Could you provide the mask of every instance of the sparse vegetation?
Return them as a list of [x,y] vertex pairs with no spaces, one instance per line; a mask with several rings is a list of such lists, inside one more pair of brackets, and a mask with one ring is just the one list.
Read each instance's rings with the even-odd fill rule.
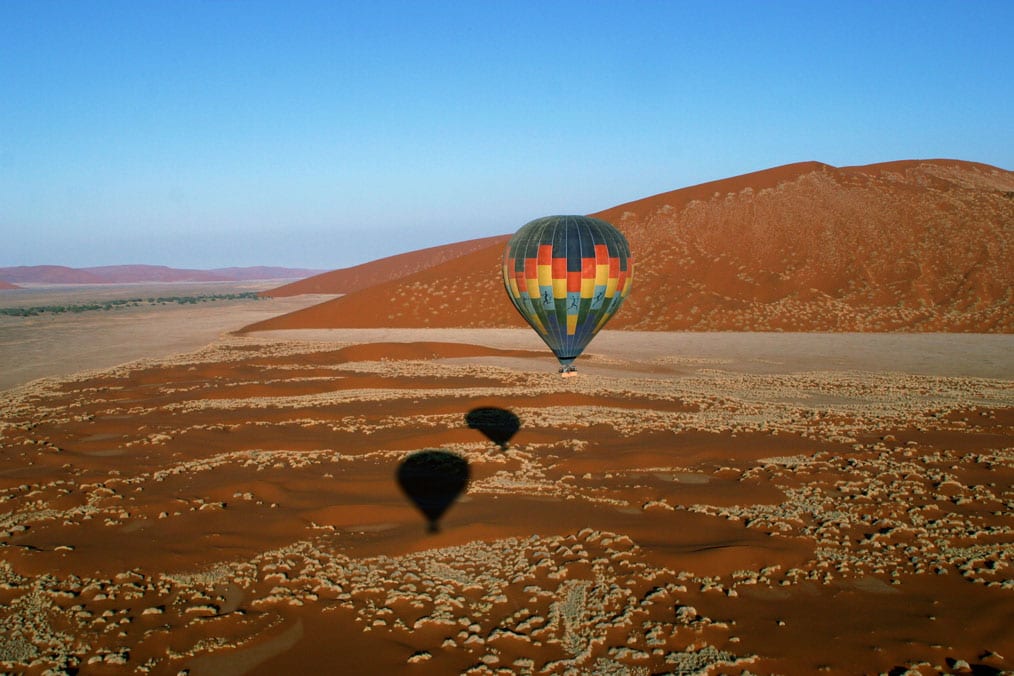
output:
[[[374,650],[386,660],[385,672],[494,674],[801,673],[974,673],[949,667],[959,661],[1010,672],[1003,612],[1014,586],[1009,522],[1012,472],[1009,374],[955,375],[944,358],[919,375],[904,370],[927,355],[973,353],[996,369],[1003,348],[996,336],[892,339],[810,336],[809,344],[865,345],[865,349],[826,349],[824,354],[863,353],[862,359],[807,369],[796,337],[767,352],[765,336],[706,340],[626,335],[623,349],[587,355],[582,376],[564,380],[540,356],[479,345],[444,343],[424,332],[425,342],[315,342],[231,334],[195,352],[23,385],[0,398],[0,534],[0,661],[8,672],[96,672],[120,665],[139,673],[175,673],[247,658],[286,622],[328,621],[354,653]],[[424,537],[425,520],[408,501],[393,500],[392,471],[407,454],[430,446],[467,458],[473,476],[464,499],[443,518],[440,540]],[[492,401],[516,415],[523,427],[504,449],[469,427],[464,408],[477,400]],[[886,346],[911,345],[919,356],[893,360]],[[208,542],[221,541],[223,524],[236,551],[226,554]],[[309,659],[294,649],[277,655],[283,663]],[[855,628],[854,607],[877,620]],[[753,366],[773,353],[780,356],[760,373]]]
[[37,316],[43,314],[77,313],[102,310],[106,311],[131,307],[149,306],[173,304],[183,305],[228,300],[262,300],[261,296],[255,292],[243,292],[228,294],[205,294],[199,295],[117,299],[85,304],[49,305],[24,307],[0,308],[0,315],[23,317]]

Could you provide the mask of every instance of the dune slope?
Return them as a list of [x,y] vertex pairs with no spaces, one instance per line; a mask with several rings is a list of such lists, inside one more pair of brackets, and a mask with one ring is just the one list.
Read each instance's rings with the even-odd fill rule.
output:
[[[985,165],[953,160],[925,160],[840,168],[813,162],[789,165],[657,195],[593,214],[611,222],[627,234],[637,264],[633,292],[609,327],[648,330],[928,331],[1014,332],[1014,269],[1008,263],[1014,255],[1014,173]],[[432,264],[404,277],[371,286],[313,308],[248,327],[252,330],[343,327],[499,327],[523,325],[501,290],[500,271],[503,243],[499,241],[441,264]]]
[[277,297],[304,294],[346,294],[389,281],[395,280],[494,244],[501,245],[508,240],[507,235],[466,241],[448,245],[433,247],[388,257],[360,265],[320,274],[267,291],[263,295]]

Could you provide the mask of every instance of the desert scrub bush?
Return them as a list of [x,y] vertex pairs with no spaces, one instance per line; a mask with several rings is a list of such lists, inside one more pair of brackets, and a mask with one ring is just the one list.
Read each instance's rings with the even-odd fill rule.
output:
[[231,300],[263,300],[256,292],[242,292],[227,294],[208,294],[188,296],[173,296],[169,297],[120,299],[105,301],[101,303],[94,303],[63,305],[53,305],[7,308],[0,308],[0,315],[19,317],[37,316],[41,314],[59,314],[69,312],[76,313],[100,310],[106,311],[128,307],[139,307],[143,305],[186,304],[194,304],[207,302]]

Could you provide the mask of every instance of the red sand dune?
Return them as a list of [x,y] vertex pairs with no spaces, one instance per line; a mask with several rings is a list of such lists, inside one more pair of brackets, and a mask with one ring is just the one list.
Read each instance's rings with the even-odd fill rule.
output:
[[497,243],[433,266],[399,279],[393,279],[305,309],[248,326],[243,330],[259,330],[313,328],[425,327],[432,328],[517,326],[521,321],[513,307],[506,298],[500,281],[502,252],[508,236],[497,238]]
[[3,280],[0,280],[0,289],[17,289],[21,288],[19,286]]
[[[612,222],[628,236],[637,265],[633,292],[609,327],[643,330],[936,331],[1014,332],[1014,271],[1009,264],[1014,252],[1014,173],[991,166],[955,160],[911,160],[840,169],[816,162],[793,164],[660,194],[592,214]],[[403,255],[419,268],[394,280],[396,257],[357,267],[358,291],[320,305],[249,326],[247,330],[365,327],[502,327],[524,325],[503,293],[499,278],[505,236],[488,240],[490,245],[464,254],[445,246]]]
[[304,294],[346,294],[422,271],[440,263],[493,245],[502,246],[510,237],[505,235],[465,241],[453,244],[428,248],[384,258],[364,264],[324,273],[279,287],[263,294],[272,297],[290,296]]

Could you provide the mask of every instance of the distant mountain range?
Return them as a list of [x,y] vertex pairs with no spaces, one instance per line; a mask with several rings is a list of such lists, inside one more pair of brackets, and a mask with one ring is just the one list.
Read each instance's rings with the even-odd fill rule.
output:
[[299,269],[279,267],[235,267],[204,270],[170,268],[165,266],[143,265],[124,265],[78,268],[52,265],[0,268],[0,288],[17,288],[16,284],[103,284],[120,283],[244,281],[273,279],[298,279],[320,274],[322,270]]
[[[891,331],[1014,332],[1014,172],[983,164],[954,160],[912,160],[839,168],[813,161],[793,164],[667,192],[592,214],[613,223],[627,235],[636,262],[633,291],[609,327],[644,330],[770,331]],[[365,327],[512,327],[525,325],[505,295],[500,281],[503,249],[509,235],[428,249],[321,275],[266,293],[316,292],[348,295],[253,325],[248,330]]]

